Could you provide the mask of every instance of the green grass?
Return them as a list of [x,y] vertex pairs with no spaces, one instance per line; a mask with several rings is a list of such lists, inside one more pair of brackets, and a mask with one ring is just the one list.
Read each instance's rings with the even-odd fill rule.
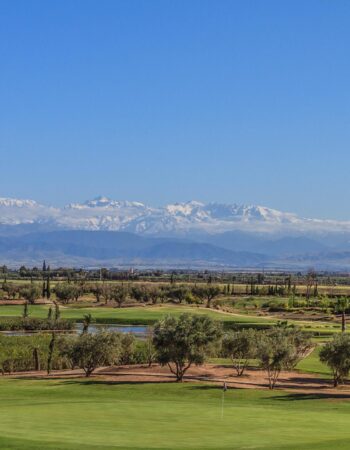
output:
[[[314,374],[319,375],[323,378],[330,378],[332,377],[330,369],[324,364],[320,362],[319,357],[319,351],[320,347],[317,347],[308,356],[298,363],[296,369],[306,373],[310,373]],[[231,366],[232,362],[230,358],[210,358],[208,362],[214,364],[228,365]],[[258,368],[260,363],[256,360],[250,360],[249,366]]]
[[329,368],[319,360],[319,353],[320,347],[316,347],[314,351],[304,359],[298,364],[297,369],[298,369],[304,372],[311,373],[319,374],[327,378],[331,378],[331,372]]
[[[266,328],[276,323],[278,319],[272,318],[261,317],[254,315],[221,313],[211,309],[194,307],[183,305],[180,306],[167,304],[154,306],[117,308],[109,307],[90,307],[83,304],[75,305],[71,304],[61,308],[61,317],[77,321],[81,321],[85,314],[91,313],[96,322],[103,323],[132,324],[134,325],[151,324],[169,314],[177,316],[185,312],[196,314],[204,314],[208,315],[214,319],[222,322],[227,327],[231,327],[235,325],[242,327],[247,327]],[[314,334],[324,337],[330,336],[340,330],[339,325],[327,322],[295,321],[289,320],[288,323],[293,323]],[[2,305],[0,308],[0,317],[19,316],[21,316],[23,311],[23,305]],[[29,307],[30,316],[43,318],[47,316],[48,309],[48,305],[34,305]]]
[[107,383],[96,380],[37,380],[3,379],[0,383],[0,449],[45,450],[158,449],[178,450],[189,449],[207,450],[244,449],[327,450],[335,448],[340,449],[350,449],[350,401],[337,400],[299,394],[250,390],[229,390],[225,395],[224,414],[222,418],[222,389],[203,384],[178,384],[174,383],[152,384],[127,384]]
[[[235,316],[221,313],[203,308],[184,306],[174,306],[136,307],[121,308],[101,307],[75,307],[70,305],[66,307],[61,307],[61,317],[69,319],[81,320],[84,314],[91,313],[97,321],[124,324],[151,324],[169,314],[177,316],[185,312],[196,314],[205,314],[219,321],[232,323],[257,324],[271,324],[275,321],[252,316],[240,315]],[[0,307],[0,317],[19,316],[23,313],[23,306],[19,305],[5,305]],[[49,307],[41,305],[34,305],[29,307],[30,317],[46,317]]]

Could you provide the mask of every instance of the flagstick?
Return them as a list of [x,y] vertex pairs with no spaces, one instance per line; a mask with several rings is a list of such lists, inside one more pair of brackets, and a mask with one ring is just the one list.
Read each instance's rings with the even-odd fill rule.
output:
[[227,389],[227,385],[225,381],[224,381],[223,385],[222,396],[222,402],[221,415],[221,419],[223,419],[224,415],[224,405],[225,395],[224,395]]
[[222,396],[222,404],[221,415],[221,419],[223,419],[224,415],[224,402],[225,396],[225,392],[223,389]]

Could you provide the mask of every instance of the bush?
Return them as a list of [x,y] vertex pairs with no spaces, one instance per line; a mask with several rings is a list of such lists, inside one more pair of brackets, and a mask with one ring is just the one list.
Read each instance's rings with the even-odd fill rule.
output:
[[338,386],[338,384],[343,383],[345,379],[348,375],[350,370],[350,336],[346,334],[342,333],[343,334],[336,335],[331,342],[327,342],[320,351],[320,361],[326,364],[332,370],[333,376],[334,387]]
[[0,331],[34,331],[57,330],[63,330],[65,331],[74,330],[75,326],[74,322],[62,319],[55,320],[35,318],[28,318],[2,318],[0,321]]
[[268,310],[271,312],[279,312],[286,311],[288,308],[288,302],[284,301],[273,301],[271,302],[266,303],[262,306],[268,307]]
[[[0,336],[0,370],[7,373],[16,372],[36,370],[38,368],[34,352],[36,352],[39,361],[39,365],[42,370],[46,370],[47,366],[49,345],[51,339],[50,335],[39,334],[34,336]],[[70,368],[70,362],[65,358],[60,355],[57,347],[53,352],[52,365],[52,369],[63,369]]]

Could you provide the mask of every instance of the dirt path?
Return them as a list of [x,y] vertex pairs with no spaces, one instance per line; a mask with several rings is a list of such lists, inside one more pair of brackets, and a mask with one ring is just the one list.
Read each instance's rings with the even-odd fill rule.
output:
[[[233,368],[227,366],[208,364],[202,366],[189,369],[184,378],[184,382],[209,382],[221,386],[225,381],[229,388],[242,389],[268,389],[266,374],[260,370],[249,370],[241,377],[237,377]],[[332,387],[332,382],[328,379],[324,379],[316,375],[303,373],[296,371],[282,372],[275,389],[310,395],[316,395],[320,397],[347,398],[350,400],[350,385],[342,386],[336,389]],[[157,365],[150,367],[143,365],[134,365],[130,366],[114,366],[101,368],[95,371],[93,378],[114,384],[123,383],[154,383],[175,382],[174,376],[170,373],[168,368]],[[11,375],[5,375],[5,377],[15,378],[36,379],[56,379],[79,378],[84,377],[82,370],[53,371],[49,377],[44,371],[19,373]]]

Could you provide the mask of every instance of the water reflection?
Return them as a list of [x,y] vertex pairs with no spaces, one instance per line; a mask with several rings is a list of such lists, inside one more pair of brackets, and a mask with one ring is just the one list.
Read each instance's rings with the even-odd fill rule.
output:
[[[145,338],[147,334],[148,328],[147,326],[139,325],[132,326],[132,325],[101,324],[100,324],[93,324],[89,326],[89,333],[95,334],[102,329],[113,332],[128,333],[134,334],[137,338]],[[7,336],[30,336],[39,333],[50,333],[53,331],[4,331],[0,333]],[[60,333],[64,334],[71,333],[81,334],[83,327],[83,323],[75,323],[75,331],[71,331],[67,332],[63,331]]]

